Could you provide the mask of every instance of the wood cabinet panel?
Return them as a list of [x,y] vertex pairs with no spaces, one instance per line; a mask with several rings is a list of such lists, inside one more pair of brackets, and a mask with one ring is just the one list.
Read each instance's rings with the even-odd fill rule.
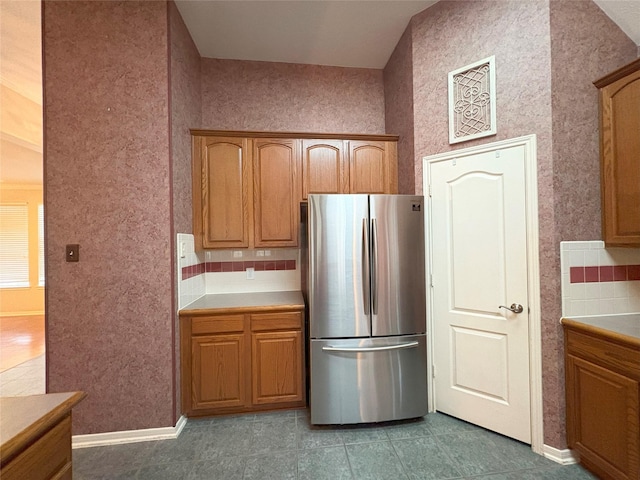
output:
[[245,380],[247,373],[245,368],[247,356],[244,333],[234,335],[217,335],[197,337],[192,338],[192,396],[192,409],[203,409],[238,406],[244,406],[246,402],[246,395]]
[[304,139],[303,144],[302,167],[302,178],[303,192],[302,199],[306,201],[309,193],[332,194],[349,193],[349,167],[346,148],[344,140],[310,140]]
[[297,402],[303,400],[302,362],[302,335],[301,331],[266,333],[253,333],[252,338],[252,346],[253,404],[275,404],[285,402]]
[[194,141],[194,147],[199,152],[194,155],[194,231],[197,237],[196,242],[204,248],[219,248],[248,247],[251,230],[250,218],[251,208],[251,168],[249,139],[218,137],[203,137]]
[[191,330],[192,335],[241,332],[244,330],[244,315],[219,315],[215,316],[197,317],[192,319]]
[[618,71],[594,83],[600,88],[600,137],[602,208],[603,214],[603,236],[606,245],[640,246],[640,164],[638,160],[640,156],[640,59]]
[[298,201],[300,196],[298,176],[299,162],[297,140],[275,139],[260,139],[254,141],[254,223],[255,233],[254,246],[259,247],[271,247],[298,246],[298,230],[299,214]]
[[350,169],[349,173],[350,187],[349,193],[355,194],[360,193],[370,193],[374,194],[397,193],[397,161],[396,144],[391,142],[349,141],[349,161]]
[[638,479],[639,425],[640,414],[638,382],[575,356],[569,355],[567,361],[567,395],[570,400],[567,405],[568,446],[580,453],[582,463],[603,478],[626,479]]
[[567,330],[566,339],[567,353],[572,354],[640,381],[640,351],[629,346],[571,330]]
[[251,330],[255,332],[258,331],[295,330],[300,330],[302,327],[302,312],[297,312],[283,313],[276,313],[254,314],[250,315],[251,326]]
[[63,478],[71,479],[71,463],[72,459],[71,444],[71,415],[68,415],[19,455],[2,468],[2,480],[11,480]]

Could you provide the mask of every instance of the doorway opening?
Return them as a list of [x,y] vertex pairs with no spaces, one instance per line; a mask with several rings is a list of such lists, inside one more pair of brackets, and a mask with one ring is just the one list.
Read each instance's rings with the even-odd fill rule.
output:
[[0,2],[0,31],[2,48],[0,52],[0,102],[3,110],[0,128],[0,396],[14,396],[45,393],[45,299],[43,169],[43,118],[41,20],[41,1],[27,0],[20,2]]

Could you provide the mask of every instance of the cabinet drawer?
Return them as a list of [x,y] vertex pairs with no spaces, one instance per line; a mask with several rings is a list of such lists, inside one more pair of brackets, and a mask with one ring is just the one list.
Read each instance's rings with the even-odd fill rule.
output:
[[193,335],[221,333],[238,332],[242,332],[244,329],[244,315],[241,314],[237,315],[220,315],[204,317],[195,317],[191,319],[191,332]]
[[1,476],[2,480],[21,480],[28,479],[32,480],[56,478],[60,478],[58,474],[71,466],[71,415],[62,420],[33,444],[14,459],[2,468]]
[[567,353],[593,362],[616,371],[636,380],[640,380],[640,351],[625,346],[571,330],[566,330],[567,349]]
[[302,326],[302,312],[287,312],[285,313],[275,313],[253,314],[251,316],[251,332],[261,331],[288,330],[299,330]]

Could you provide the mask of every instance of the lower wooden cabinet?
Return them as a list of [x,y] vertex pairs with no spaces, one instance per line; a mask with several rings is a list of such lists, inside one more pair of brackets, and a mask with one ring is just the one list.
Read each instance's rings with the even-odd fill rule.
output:
[[83,392],[67,392],[63,393],[32,395],[21,397],[0,397],[0,479],[5,480],[71,480],[73,471],[72,462],[72,418],[71,409],[87,395]]
[[565,357],[567,412],[567,438],[569,447],[578,453],[581,464],[603,479],[640,480],[640,348],[621,343],[619,338],[608,339],[593,332],[582,332],[565,324]]
[[305,406],[303,322],[303,311],[210,315],[181,317],[181,384],[183,412],[188,416],[221,414],[288,407]]
[[247,354],[244,334],[196,336],[192,338],[191,352],[192,356],[192,378],[199,380],[192,383],[192,409],[203,409],[229,407],[242,407],[246,404],[247,392],[245,381],[247,373],[245,363]]

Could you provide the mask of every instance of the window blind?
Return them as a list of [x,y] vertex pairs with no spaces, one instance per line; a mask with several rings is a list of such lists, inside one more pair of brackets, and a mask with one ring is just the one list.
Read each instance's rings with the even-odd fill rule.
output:
[[28,231],[28,204],[1,204],[0,209],[0,288],[29,287],[29,254]]

